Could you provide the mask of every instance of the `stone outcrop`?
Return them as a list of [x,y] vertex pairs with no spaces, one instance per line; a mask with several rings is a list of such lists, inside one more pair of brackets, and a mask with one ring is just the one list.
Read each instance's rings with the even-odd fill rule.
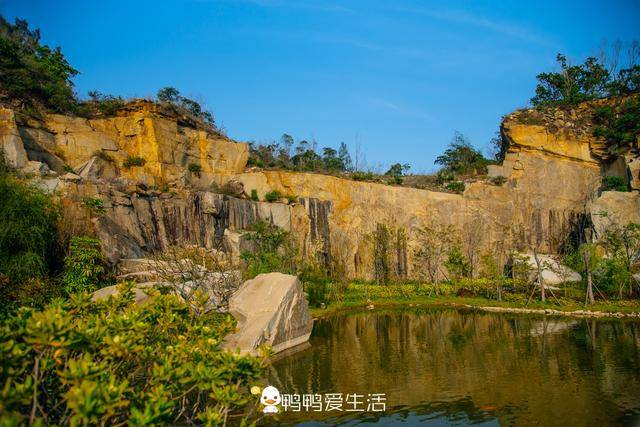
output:
[[309,312],[307,303],[299,280],[294,276],[277,273],[260,274],[254,279],[246,281],[231,298],[228,311],[238,320],[237,332],[228,336],[225,340],[224,347],[231,350],[239,351],[243,354],[257,354],[262,346],[269,346],[276,353],[307,342],[311,332],[313,322]]
[[[102,208],[93,215],[93,226],[110,261],[115,264],[122,258],[138,258],[180,243],[227,250],[237,259],[242,251],[251,250],[250,230],[257,221],[268,221],[292,233],[303,255],[315,257],[327,264],[336,262],[350,277],[371,278],[373,274],[373,233],[379,225],[388,226],[394,234],[390,244],[389,270],[401,277],[416,277],[418,266],[413,254],[421,245],[418,231],[426,227],[451,230],[461,241],[462,249],[476,272],[481,254],[491,253],[504,263],[510,251],[552,253],[575,237],[578,227],[592,223],[597,236],[602,234],[607,221],[640,221],[638,190],[630,193],[605,192],[598,196],[603,174],[631,175],[631,186],[635,189],[640,162],[632,152],[613,159],[602,142],[594,138],[592,130],[579,119],[580,111],[520,111],[504,118],[501,132],[508,145],[503,163],[489,167],[489,175],[507,178],[502,186],[480,181],[467,183],[463,195],[366,182],[358,182],[333,176],[285,171],[245,171],[249,148],[166,112],[153,104],[142,103],[120,111],[116,117],[89,119],[48,114],[43,120],[28,119],[8,109],[0,109],[0,134],[6,158],[20,169],[35,164],[40,174],[46,174],[45,165],[57,176],[44,176],[38,185],[80,206],[88,198],[102,199]],[[261,201],[267,193],[277,189],[285,198],[275,204],[248,200],[254,189]],[[140,156],[142,165],[125,167],[126,159]],[[602,210],[610,213],[608,217],[598,215]]]
[[562,264],[553,256],[544,254],[537,254],[538,261],[536,262],[536,256],[532,253],[528,253],[522,255],[530,271],[530,278],[534,281],[537,277],[538,262],[540,263],[541,275],[545,285],[545,287],[554,286],[567,282],[577,282],[581,280],[581,275]]

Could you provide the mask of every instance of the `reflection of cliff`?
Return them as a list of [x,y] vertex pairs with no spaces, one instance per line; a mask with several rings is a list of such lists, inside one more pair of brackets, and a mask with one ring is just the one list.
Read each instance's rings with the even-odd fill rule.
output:
[[[618,221],[640,220],[640,198],[637,193],[606,193],[596,200],[591,200],[603,173],[627,174],[625,159],[603,163],[601,146],[586,131],[569,127],[559,128],[556,122],[538,122],[520,113],[506,117],[501,130],[509,146],[503,165],[490,166],[490,175],[507,177],[505,185],[497,186],[484,182],[470,182],[462,195],[356,181],[316,174],[279,171],[244,171],[248,154],[247,145],[196,129],[145,106],[120,112],[117,117],[90,120],[51,114],[38,121],[0,108],[0,134],[5,155],[12,165],[42,174],[49,167],[51,174],[44,175],[40,185],[78,202],[84,197],[103,198],[106,212],[97,222],[100,237],[110,242],[104,246],[113,262],[124,256],[138,256],[176,242],[213,246],[225,240],[237,252],[241,233],[258,219],[271,221],[295,233],[304,249],[341,262],[350,276],[371,277],[372,253],[369,236],[379,223],[406,231],[407,241],[398,247],[398,264],[412,277],[412,251],[418,246],[415,230],[423,226],[452,227],[463,239],[464,251],[479,254],[488,251],[502,257],[512,249],[523,250],[536,245],[539,252],[554,252],[583,221],[587,204],[595,212],[608,211]],[[273,189],[296,202],[292,204],[255,202],[247,200],[253,189],[261,201]],[[594,216],[595,229],[603,229],[602,217]],[[124,166],[133,157],[140,165]],[[638,170],[631,170],[634,187]]]
[[471,419],[488,407],[487,416],[495,416],[503,423],[550,425],[561,420],[566,425],[607,425],[616,423],[616,417],[625,411],[640,413],[640,324],[583,320],[574,325],[560,320],[444,310],[417,310],[413,312],[401,311],[367,312],[317,322],[312,339],[312,348],[275,362],[269,377],[282,389],[292,393],[324,393],[331,392],[386,393],[390,406],[404,406],[419,412],[421,405],[439,402],[453,412],[465,412]]

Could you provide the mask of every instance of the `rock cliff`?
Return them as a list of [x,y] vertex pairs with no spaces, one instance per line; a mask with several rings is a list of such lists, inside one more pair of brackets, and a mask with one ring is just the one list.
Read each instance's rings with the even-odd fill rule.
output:
[[[638,220],[640,201],[637,190],[628,193],[598,192],[604,173],[628,177],[633,187],[638,188],[637,156],[629,153],[615,158],[604,154],[603,145],[569,113],[548,117],[527,109],[505,117],[501,130],[507,147],[503,163],[489,167],[490,176],[505,176],[506,182],[499,186],[483,181],[468,183],[462,195],[350,180],[332,176],[284,171],[244,171],[248,155],[247,145],[201,129],[155,110],[150,103],[141,103],[110,118],[88,119],[50,114],[39,120],[22,116],[9,109],[0,109],[0,131],[4,153],[9,165],[42,174],[40,185],[61,195],[68,205],[80,205],[88,197],[102,200],[101,210],[91,221],[112,263],[180,243],[189,243],[207,247],[222,247],[238,256],[244,245],[243,233],[258,220],[267,220],[293,233],[305,254],[320,256],[325,261],[339,261],[351,277],[372,277],[372,233],[380,223],[397,231],[398,238],[392,242],[392,268],[398,276],[415,276],[413,252],[420,244],[416,231],[422,227],[449,228],[460,237],[465,251],[474,263],[486,251],[504,260],[509,251],[535,248],[542,253],[554,253],[568,240],[574,238],[579,224],[593,223],[596,230],[605,226],[590,214],[611,210],[621,221]],[[275,189],[296,203],[271,203],[252,201],[247,196],[255,189],[261,201],[266,193]],[[127,167],[127,158],[143,159]]]

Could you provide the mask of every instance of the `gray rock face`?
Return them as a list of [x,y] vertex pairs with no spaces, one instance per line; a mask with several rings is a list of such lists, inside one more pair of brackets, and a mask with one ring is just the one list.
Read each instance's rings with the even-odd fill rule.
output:
[[226,337],[223,347],[234,351],[238,350],[243,354],[257,354],[261,346],[268,345],[276,353],[307,342],[311,333],[313,323],[303,291],[301,284],[297,277],[280,273],[259,274],[255,279],[246,281],[232,297],[229,304],[229,311],[238,321],[238,331]]

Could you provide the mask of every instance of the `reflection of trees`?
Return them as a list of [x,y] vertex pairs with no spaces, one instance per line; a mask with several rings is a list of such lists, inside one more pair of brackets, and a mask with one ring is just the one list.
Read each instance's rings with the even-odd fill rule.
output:
[[[503,422],[517,419],[525,423],[564,420],[569,424],[594,423],[609,424],[611,415],[619,412],[621,408],[640,408],[640,324],[631,322],[591,320],[568,321],[549,318],[438,309],[396,310],[357,313],[317,322],[312,339],[312,348],[275,362],[270,377],[286,393],[322,393],[331,392],[354,393],[386,393],[389,406],[404,405],[423,412],[425,404],[436,402],[458,402],[468,397],[477,408],[496,407],[495,415]],[[464,405],[453,405],[471,417]]]

